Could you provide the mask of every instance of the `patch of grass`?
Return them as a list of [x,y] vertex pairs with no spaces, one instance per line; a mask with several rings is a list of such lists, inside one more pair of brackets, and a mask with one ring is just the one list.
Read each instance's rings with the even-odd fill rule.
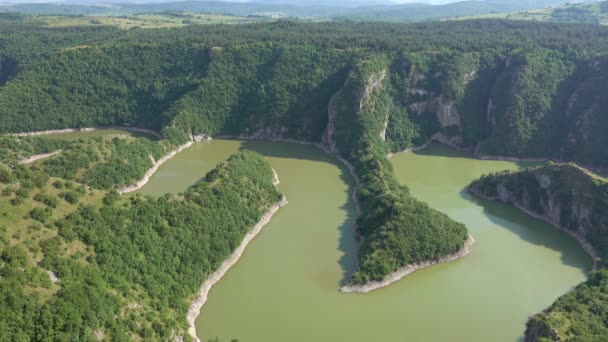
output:
[[244,17],[218,14],[175,12],[163,12],[159,13],[136,14],[125,16],[73,16],[51,15],[33,15],[27,19],[31,22],[45,26],[52,27],[100,26],[111,26],[126,30],[134,28],[172,28],[190,25],[229,24],[236,24],[249,23],[272,20],[277,16],[273,14],[251,17]]

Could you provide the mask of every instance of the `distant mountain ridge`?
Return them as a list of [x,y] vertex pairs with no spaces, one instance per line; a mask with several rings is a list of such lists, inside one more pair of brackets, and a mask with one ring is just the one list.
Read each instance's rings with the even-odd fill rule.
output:
[[169,11],[178,11],[200,13],[226,14],[242,16],[258,15],[271,13],[279,17],[348,19],[353,20],[390,21],[410,22],[417,21],[446,19],[458,17],[482,15],[491,13],[510,12],[544,8],[551,6],[566,4],[565,0],[542,0],[534,2],[519,0],[460,1],[442,5],[432,5],[419,2],[392,4],[385,0],[364,0],[340,1],[332,0],[326,1],[314,0],[303,5],[300,1],[292,0],[254,0],[247,2],[207,1],[175,1],[134,3],[121,3],[112,1],[96,2],[84,0],[65,2],[31,3],[0,3],[0,12],[17,12],[41,14],[98,15],[123,15]]

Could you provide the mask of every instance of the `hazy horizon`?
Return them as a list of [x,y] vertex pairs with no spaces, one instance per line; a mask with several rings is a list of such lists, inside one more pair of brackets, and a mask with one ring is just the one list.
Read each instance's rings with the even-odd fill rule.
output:
[[[29,3],[102,3],[106,2],[119,3],[151,3],[187,1],[185,0],[0,0],[0,3],[22,4]],[[336,1],[332,1],[330,5],[346,5],[344,6],[362,4],[401,4],[422,3],[434,5],[442,5],[451,3],[465,1],[463,0],[340,0]],[[279,4],[286,3],[295,4],[297,3],[301,5],[310,4],[310,1],[278,0],[194,0],[203,2],[210,1],[226,2],[249,3],[270,3]],[[316,1],[312,5],[318,4]],[[475,0],[478,1],[486,1],[484,0]]]

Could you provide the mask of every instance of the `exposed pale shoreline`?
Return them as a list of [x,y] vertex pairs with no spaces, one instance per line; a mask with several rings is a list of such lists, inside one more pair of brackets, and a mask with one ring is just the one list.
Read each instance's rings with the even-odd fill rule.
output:
[[[185,149],[193,145],[194,143],[212,139],[208,136],[203,134],[196,136],[191,136],[191,140],[171,151],[158,160],[154,162],[151,168],[146,172],[142,178],[134,184],[124,187],[118,190],[118,193],[123,194],[129,193],[140,189],[147,184],[150,178],[158,169],[161,165]],[[159,139],[163,139],[163,136],[156,132],[146,129],[134,127],[112,126],[106,127],[84,128],[73,129],[73,128],[54,130],[39,131],[7,134],[10,136],[14,136],[21,137],[67,133],[76,132],[87,132],[101,130],[120,130],[143,133],[152,135]],[[51,153],[36,155],[20,161],[20,164],[26,164],[61,153],[63,151],[56,151]]]
[[303,140],[289,139],[285,138],[267,137],[249,136],[243,135],[239,136],[235,135],[218,135],[213,138],[216,139],[225,139],[248,140],[259,141],[282,142],[314,146],[322,150],[330,156],[336,159],[345,166],[355,181],[355,186],[351,196],[353,200],[358,214],[360,214],[360,205],[357,196],[356,196],[359,185],[359,180],[357,175],[354,170],[353,166],[346,160],[336,153],[331,151],[328,147],[320,143],[312,142]]
[[503,202],[500,198],[491,196],[487,196],[474,189],[469,186],[468,190],[475,195],[481,198],[494,201],[499,201],[503,203],[509,204],[515,207],[533,218],[541,220],[566,233],[576,240],[584,251],[590,256],[594,264],[593,268],[596,269],[597,265],[597,262],[600,258],[598,253],[595,249],[583,236],[547,219],[547,218],[539,214],[533,212],[527,209],[516,203],[510,202]]
[[473,154],[477,159],[482,160],[502,161],[519,162],[546,162],[552,160],[548,158],[531,158],[517,157],[501,156],[483,155],[477,154]]
[[17,133],[9,133],[6,135],[11,136],[21,137],[32,136],[45,135],[78,132],[87,132],[99,130],[121,130],[133,132],[143,133],[155,136],[156,138],[161,139],[163,138],[162,135],[157,132],[150,130],[136,127],[122,126],[99,126],[101,127],[72,128],[52,130],[37,131]]
[[433,140],[430,140],[424,144],[419,146],[415,146],[408,148],[405,149],[401,151],[393,152],[387,154],[387,158],[391,158],[395,156],[396,155],[405,153],[416,152],[424,149],[434,142]]
[[367,293],[382,288],[386,287],[419,270],[435,265],[454,261],[464,257],[470,253],[471,247],[475,244],[475,239],[470,235],[462,247],[458,252],[444,256],[436,260],[429,260],[404,266],[386,276],[382,281],[374,281],[359,285],[347,285],[340,288],[340,291],[346,293]]
[[193,145],[196,141],[189,141],[173,150],[154,163],[152,167],[148,170],[140,180],[134,184],[123,188],[118,190],[118,193],[121,194],[129,193],[140,189],[147,184],[151,176],[157,171],[160,166],[173,157],[185,149]]
[[[248,245],[261,231],[279,209],[287,204],[287,200],[284,196],[281,201],[272,206],[262,217],[254,227],[246,234],[241,243],[235,250],[228,259],[223,262],[219,269],[209,275],[200,288],[197,298],[192,303],[187,315],[187,319],[189,326],[188,332],[195,342],[201,342],[196,333],[195,321],[208,298],[209,292],[214,285],[221,280],[221,279],[231,267],[237,263]],[[273,168],[274,178],[273,183],[276,187],[279,183],[279,177]]]
[[34,155],[19,161],[19,164],[28,164],[36,161],[54,156],[62,152],[62,150],[52,152],[43,154]]

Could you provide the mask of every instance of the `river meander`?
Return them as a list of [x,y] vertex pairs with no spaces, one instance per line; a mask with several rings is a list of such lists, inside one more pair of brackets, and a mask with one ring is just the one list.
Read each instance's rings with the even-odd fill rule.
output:
[[162,166],[140,192],[152,195],[182,191],[231,154],[242,148],[253,149],[265,155],[280,177],[279,187],[290,203],[280,210],[247,249],[240,260],[213,289],[196,323],[198,335],[204,341],[217,337],[223,342],[236,338],[241,342],[326,341],[459,341],[468,342],[497,341],[514,342],[521,338],[527,316],[541,310],[585,278],[585,273],[591,266],[590,259],[574,240],[545,223],[530,218],[510,206],[472,198],[464,189],[472,180],[485,173],[524,166],[513,162],[481,161],[467,157],[446,147],[434,145],[418,153],[399,154],[392,159],[399,181],[409,186],[413,195],[465,224],[477,241],[471,254],[464,259],[419,271],[388,287],[368,294],[340,294],[337,289],[355,266],[357,243],[350,228],[356,216],[350,195],[354,181],[345,169],[316,147],[294,144],[246,141],[213,140],[195,145],[179,154]]

